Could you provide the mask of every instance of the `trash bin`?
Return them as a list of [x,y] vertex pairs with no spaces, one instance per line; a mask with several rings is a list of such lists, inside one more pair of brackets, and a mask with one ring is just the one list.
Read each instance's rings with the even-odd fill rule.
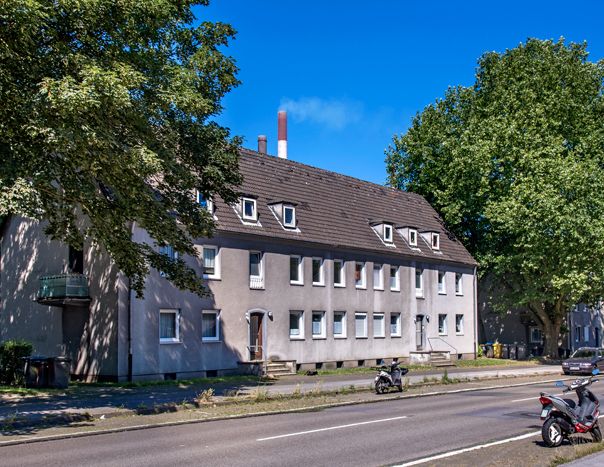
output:
[[510,344],[509,347],[509,358],[512,359],[516,360],[517,358],[517,346],[514,344]]
[[48,358],[41,356],[31,356],[25,358],[24,377],[25,375],[25,386],[28,388],[42,388],[48,386]]
[[502,359],[502,344],[498,342],[497,342],[493,344],[493,348],[494,358]]
[[507,344],[502,344],[502,358],[505,359],[509,359],[509,345]]
[[488,343],[485,345],[487,350],[486,353],[486,357],[489,358],[493,358],[494,355],[493,346],[491,343]]
[[525,344],[518,344],[517,347],[517,359],[520,360],[525,360],[527,357],[527,348]]
[[53,388],[64,389],[68,387],[70,378],[70,366],[71,360],[66,357],[59,357],[48,358],[48,385]]

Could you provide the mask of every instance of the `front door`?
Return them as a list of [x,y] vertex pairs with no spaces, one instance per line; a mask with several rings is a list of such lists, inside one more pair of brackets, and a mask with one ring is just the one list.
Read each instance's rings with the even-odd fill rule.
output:
[[263,314],[255,313],[250,315],[250,360],[263,360]]
[[415,320],[416,324],[416,350],[423,350],[424,344],[425,332],[424,315],[417,315]]

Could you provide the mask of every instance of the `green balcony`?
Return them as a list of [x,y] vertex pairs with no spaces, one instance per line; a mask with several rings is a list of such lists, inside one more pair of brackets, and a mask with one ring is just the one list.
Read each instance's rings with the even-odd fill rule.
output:
[[40,278],[40,285],[36,300],[38,303],[56,306],[61,306],[71,304],[85,304],[90,301],[88,281],[87,276],[80,274],[63,274],[59,275],[44,276]]

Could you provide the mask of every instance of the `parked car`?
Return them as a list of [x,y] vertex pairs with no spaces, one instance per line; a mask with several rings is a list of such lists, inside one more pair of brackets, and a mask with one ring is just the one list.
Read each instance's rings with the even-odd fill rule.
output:
[[602,372],[604,372],[604,349],[589,347],[581,347],[574,352],[567,360],[562,363],[562,369],[565,375],[574,374],[591,374],[594,368],[598,368]]

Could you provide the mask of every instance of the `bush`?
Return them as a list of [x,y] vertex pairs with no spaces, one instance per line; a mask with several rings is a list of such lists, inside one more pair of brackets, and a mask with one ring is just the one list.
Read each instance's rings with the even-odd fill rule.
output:
[[33,344],[24,340],[8,340],[0,345],[0,384],[13,385],[22,385],[24,381],[23,369],[24,365],[23,357],[27,357],[31,356],[33,349]]

